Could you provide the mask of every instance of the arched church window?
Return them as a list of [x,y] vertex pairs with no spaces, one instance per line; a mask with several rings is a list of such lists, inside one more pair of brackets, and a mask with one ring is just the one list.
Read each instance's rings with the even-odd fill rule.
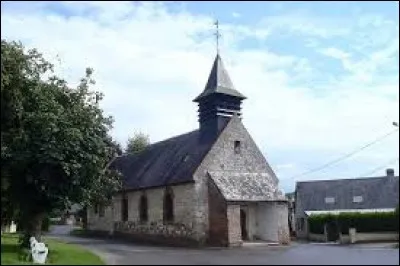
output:
[[164,205],[163,218],[164,222],[168,223],[169,222],[173,222],[174,218],[174,214],[173,197],[172,189],[168,188],[165,190],[164,201]]
[[147,222],[148,220],[148,202],[147,197],[144,193],[142,196],[141,194],[139,205],[139,213],[140,221],[143,222]]
[[122,221],[128,221],[128,199],[126,195],[125,194],[122,198],[121,203],[121,215]]

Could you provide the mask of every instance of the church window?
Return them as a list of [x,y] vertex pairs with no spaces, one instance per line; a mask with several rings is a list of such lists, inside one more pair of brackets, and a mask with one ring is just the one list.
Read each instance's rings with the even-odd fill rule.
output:
[[163,218],[165,223],[172,222],[173,222],[174,218],[173,197],[171,189],[167,188],[169,189],[166,189],[164,197],[164,203]]
[[140,221],[143,222],[147,222],[148,220],[148,202],[147,197],[144,193],[140,198],[139,207],[139,212]]
[[123,196],[121,203],[121,215],[122,221],[127,221],[128,219],[128,200],[126,196]]
[[240,154],[241,152],[241,142],[239,141],[235,141],[234,144],[234,150],[235,154]]
[[99,206],[100,205],[96,204],[94,206],[94,213],[97,214],[98,214],[99,210]]

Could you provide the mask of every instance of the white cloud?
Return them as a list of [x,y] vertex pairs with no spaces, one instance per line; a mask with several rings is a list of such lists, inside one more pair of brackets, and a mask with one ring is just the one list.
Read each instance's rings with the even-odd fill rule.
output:
[[240,18],[241,16],[241,14],[237,12],[233,12],[232,15],[232,17],[236,18]]
[[[382,77],[377,70],[392,68],[392,59],[398,57],[398,35],[374,46],[374,50],[356,59],[354,52],[359,41],[351,37],[353,27],[348,18],[338,21],[294,12],[265,18],[255,25],[221,25],[223,35],[221,51],[224,62],[237,89],[249,98],[243,103],[244,123],[286,186],[293,187],[293,183],[285,183],[286,178],[307,170],[360,146],[392,129],[391,122],[398,119],[399,107],[398,74]],[[88,2],[82,3],[63,3],[63,8],[74,15],[67,17],[44,11],[45,4],[30,8],[28,13],[26,8],[2,13],[1,21],[2,38],[20,39],[29,47],[36,47],[50,59],[55,60],[57,53],[63,62],[57,70],[72,83],[77,82],[87,66],[95,68],[96,88],[105,93],[104,110],[115,117],[113,135],[123,144],[134,131],[140,130],[150,135],[150,140],[154,142],[197,128],[197,106],[191,100],[203,90],[212,62],[215,48],[212,38],[213,18],[205,15],[195,15],[183,10],[176,13],[170,13],[162,2],[128,3]],[[332,73],[319,67],[320,61],[300,54],[295,46],[283,55],[265,47],[251,49],[237,45],[247,39],[267,41],[281,32],[298,37],[300,33],[317,51],[341,61],[345,72],[341,74]],[[364,152],[362,157],[353,158],[354,165],[347,168],[332,168],[331,176],[344,177],[355,174],[360,168],[370,169],[398,154],[398,135]],[[332,41],[323,48],[321,42],[327,38],[339,36],[345,39],[349,47],[341,48]],[[362,26],[373,23],[383,33],[386,28],[385,23],[364,19]],[[313,83],[314,78],[323,78],[323,83],[317,86]],[[364,52],[365,47],[357,46]]]

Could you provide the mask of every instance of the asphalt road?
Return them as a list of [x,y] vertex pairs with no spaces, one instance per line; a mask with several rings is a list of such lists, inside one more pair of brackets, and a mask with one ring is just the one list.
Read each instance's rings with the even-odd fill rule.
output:
[[253,265],[290,265],[294,264],[299,265],[399,265],[399,249],[391,248],[392,245],[376,244],[371,244],[344,246],[333,244],[294,243],[290,246],[285,247],[275,246],[266,246],[250,245],[245,247],[228,249],[220,248],[206,248],[200,249],[188,248],[159,247],[134,244],[115,240],[95,238],[86,238],[74,237],[66,235],[68,229],[64,229],[53,230],[53,237],[61,238],[68,242],[81,245],[91,250],[100,256],[110,265],[182,265],[187,264],[194,265],[198,264],[209,265],[238,265],[242,264]]

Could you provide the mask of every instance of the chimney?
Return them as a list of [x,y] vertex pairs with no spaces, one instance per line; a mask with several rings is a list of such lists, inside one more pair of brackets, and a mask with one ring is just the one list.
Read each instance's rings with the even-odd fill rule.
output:
[[387,171],[386,172],[387,176],[394,176],[394,169],[390,168],[389,168],[385,170]]

